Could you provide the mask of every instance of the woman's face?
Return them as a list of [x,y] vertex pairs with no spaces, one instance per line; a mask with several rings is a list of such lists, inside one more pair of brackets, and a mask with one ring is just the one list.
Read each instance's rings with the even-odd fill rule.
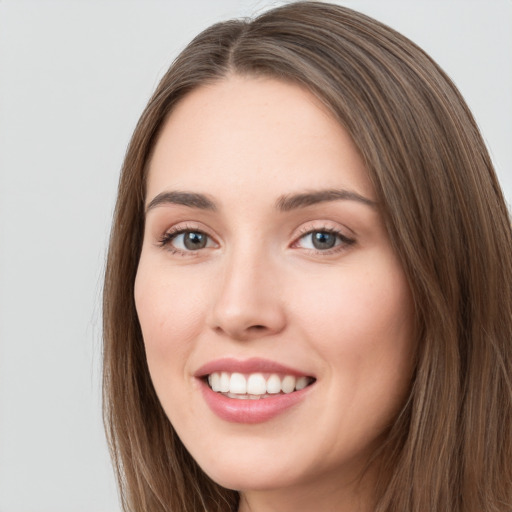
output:
[[414,356],[412,298],[402,268],[392,249],[364,164],[349,136],[310,93],[297,86],[270,79],[231,77],[189,93],[178,105],[164,125],[149,166],[144,240],[135,286],[135,299],[152,379],[163,408],[185,446],[207,474],[221,485],[253,494],[320,487],[333,490],[354,479],[402,406],[409,388]]

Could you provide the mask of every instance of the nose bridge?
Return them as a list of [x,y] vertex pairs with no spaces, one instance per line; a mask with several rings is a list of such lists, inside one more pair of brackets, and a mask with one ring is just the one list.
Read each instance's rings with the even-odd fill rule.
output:
[[285,318],[276,284],[278,277],[277,263],[265,244],[253,239],[245,242],[241,241],[229,249],[226,254],[219,286],[212,309],[212,327],[216,330],[236,339],[244,339],[276,333],[283,329],[285,322]]

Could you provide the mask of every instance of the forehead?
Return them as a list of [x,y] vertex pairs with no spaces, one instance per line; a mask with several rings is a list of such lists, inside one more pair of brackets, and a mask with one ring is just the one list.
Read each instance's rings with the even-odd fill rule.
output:
[[202,86],[188,94],[176,107],[165,123],[155,147],[149,168],[147,195],[149,200],[163,190],[176,188],[226,194],[226,187],[232,190],[254,192],[264,183],[267,193],[279,194],[307,188],[349,188],[367,196],[373,196],[372,188],[361,158],[349,135],[313,94],[300,86],[268,78],[230,76],[213,84]]

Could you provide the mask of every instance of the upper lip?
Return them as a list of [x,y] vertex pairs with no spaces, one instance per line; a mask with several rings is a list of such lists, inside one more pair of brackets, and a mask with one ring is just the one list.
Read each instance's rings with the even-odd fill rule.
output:
[[260,358],[253,358],[241,360],[229,357],[213,360],[203,365],[195,372],[194,376],[200,378],[204,377],[215,372],[227,372],[232,373],[236,372],[244,374],[257,373],[255,372],[266,373],[274,373],[297,376],[295,377],[307,376],[314,377],[312,375],[291,367],[273,361]]

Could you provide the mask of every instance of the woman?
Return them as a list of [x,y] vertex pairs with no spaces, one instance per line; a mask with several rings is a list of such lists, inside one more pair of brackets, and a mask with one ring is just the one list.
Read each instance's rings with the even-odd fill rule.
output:
[[512,292],[512,236],[507,210],[486,149],[470,112],[455,87],[431,59],[407,39],[379,23],[346,8],[307,1],[278,8],[250,21],[221,22],[202,33],[182,52],[162,80],[137,125],[123,167],[107,265],[104,301],[104,380],[105,420],[126,511],[314,510],[359,511],[504,511],[512,508]]

